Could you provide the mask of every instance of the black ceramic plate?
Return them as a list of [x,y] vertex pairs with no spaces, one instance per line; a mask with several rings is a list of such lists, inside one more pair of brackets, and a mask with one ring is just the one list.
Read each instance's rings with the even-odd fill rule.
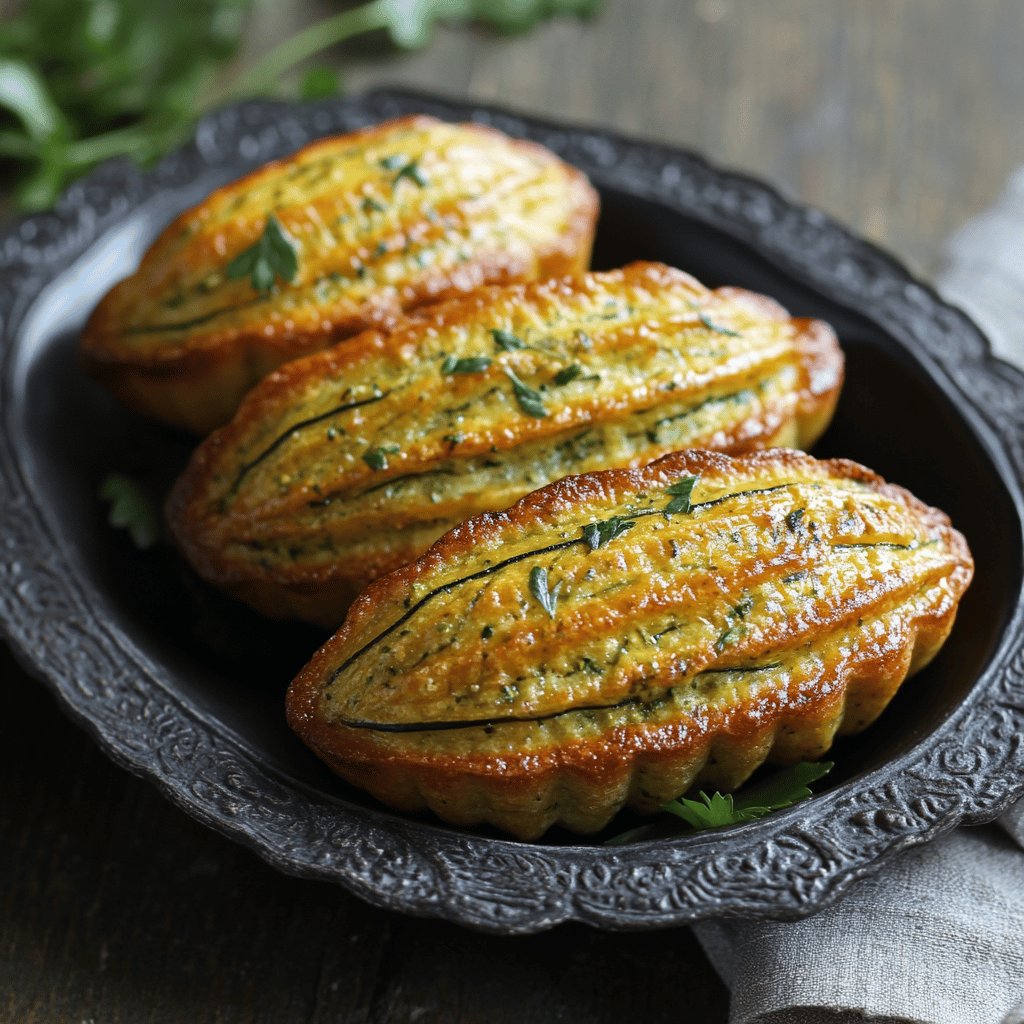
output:
[[[285,872],[338,882],[374,903],[499,931],[528,933],[573,918],[612,928],[655,928],[721,913],[796,916],[822,907],[890,854],[963,823],[990,819],[1024,790],[1024,633],[1021,603],[1024,376],[994,358],[976,327],[888,257],[813,210],[794,205],[756,181],[717,170],[687,152],[420,96],[380,93],[317,105],[248,104],[225,109],[201,122],[194,143],[144,176],[125,163],[108,164],[64,195],[55,212],[23,220],[0,237],[3,435],[0,439],[0,612],[14,649],[116,761],[153,781],[186,812],[248,845]],[[317,137],[414,111],[491,122],[512,135],[535,138],[587,172],[603,193],[595,263],[606,268],[640,257],[689,269],[709,285],[736,284],[777,297],[796,314],[823,317],[835,325],[848,356],[848,381],[833,427],[816,452],[856,458],[949,512],[975,552],[977,573],[951,638],[934,665],[906,685],[876,727],[837,746],[829,789],[807,802],[758,822],[682,838],[611,848],[561,835],[530,845],[390,814],[337,781],[288,733],[282,717],[285,684],[323,638],[313,630],[265,624],[196,583],[167,547],[141,554],[106,524],[96,488],[111,469],[148,473],[159,488],[188,455],[186,440],[134,419],[82,375],[74,358],[75,335],[100,295],[133,268],[143,250],[172,216],[230,178]]]

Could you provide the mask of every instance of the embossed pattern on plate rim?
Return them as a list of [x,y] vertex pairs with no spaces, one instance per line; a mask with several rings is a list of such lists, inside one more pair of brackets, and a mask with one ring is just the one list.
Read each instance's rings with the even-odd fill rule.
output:
[[737,237],[828,297],[859,309],[898,339],[956,399],[1007,479],[1018,509],[1024,507],[1024,374],[994,357],[979,328],[891,258],[818,211],[789,201],[760,181],[714,168],[696,154],[603,131],[558,125],[488,107],[405,92],[381,91],[351,98],[308,104],[249,102],[221,109],[198,123],[193,140],[145,175],[125,160],[105,164],[66,191],[53,211],[20,219],[0,233],[0,417],[0,622],[16,655],[116,762],[151,781],[190,815],[249,846],[279,870],[339,883],[373,904],[501,933],[529,933],[573,919],[616,930],[667,927],[718,915],[798,917],[822,908],[900,849],[932,839],[959,824],[991,820],[1024,790],[1024,607],[1019,599],[997,651],[961,709],[892,764],[780,814],[727,831],[615,848],[523,844],[444,829],[336,800],[271,770],[254,750],[179,696],[160,666],[97,614],[90,581],[76,572],[66,543],[53,529],[24,472],[15,443],[15,367],[20,324],[43,288],[142,203],[226,164],[241,170],[290,152],[309,139],[419,110],[450,119],[473,118],[547,145],[600,182],[702,219]]

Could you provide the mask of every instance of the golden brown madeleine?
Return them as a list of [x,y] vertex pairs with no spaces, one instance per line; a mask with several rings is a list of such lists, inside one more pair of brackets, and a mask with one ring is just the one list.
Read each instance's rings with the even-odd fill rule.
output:
[[370,580],[417,557],[447,529],[481,511],[504,508],[524,494],[569,473],[638,465],[690,445],[738,451],[780,443],[805,447],[822,431],[832,413],[842,378],[842,357],[831,330],[819,321],[791,320],[775,302],[734,288],[710,292],[689,276],[661,265],[635,264],[625,269],[558,281],[491,289],[424,311],[387,334],[370,333],[281,369],[249,394],[234,422],[202,444],[171,499],[170,518],[177,539],[199,574],[270,615],[304,617],[336,628],[351,600]]
[[222,188],[170,225],[145,255],[137,272],[111,290],[94,312],[81,339],[85,364],[131,408],[171,424],[204,433],[229,420],[246,390],[276,366],[372,326],[388,326],[402,311],[487,284],[582,272],[588,265],[598,200],[584,175],[536,144],[512,140],[487,126],[447,124],[421,115],[394,121],[350,135],[322,140]]
[[420,559],[373,584],[356,602],[344,624],[293,682],[288,697],[289,724],[342,776],[400,810],[427,809],[460,826],[487,822],[522,838],[536,837],[556,823],[581,832],[597,831],[625,804],[648,813],[696,784],[733,789],[768,757],[782,762],[818,758],[836,735],[863,729],[881,712],[905,677],[927,663],[946,638],[974,567],[966,543],[944,515],[851,461],[817,461],[803,453],[775,450],[737,457],[698,451],[674,453],[641,470],[608,471],[567,478],[523,498],[505,512],[481,515],[449,532]]

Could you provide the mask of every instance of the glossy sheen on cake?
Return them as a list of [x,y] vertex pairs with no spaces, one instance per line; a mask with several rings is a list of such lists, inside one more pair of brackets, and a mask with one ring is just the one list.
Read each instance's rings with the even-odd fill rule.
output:
[[233,422],[201,445],[170,500],[170,520],[177,540],[199,574],[270,615],[303,617],[335,628],[355,595],[371,580],[417,557],[446,530],[477,513],[506,507],[524,494],[570,473],[642,465],[668,452],[693,445],[737,452],[777,444],[807,447],[818,437],[832,414],[842,379],[842,357],[832,330],[822,322],[792,319],[770,299],[732,288],[710,291],[680,271],[656,264],[633,264],[625,269],[550,282],[489,289],[411,317],[389,334],[372,332],[279,370],[250,393]]
[[[599,201],[584,175],[536,144],[512,140],[491,128],[418,116],[394,121],[350,135],[320,140],[221,189],[172,223],[147,252],[138,271],[109,291],[92,316],[82,337],[82,354],[87,367],[133,409],[171,424],[204,433],[229,420],[246,390],[276,366],[372,326],[389,326],[402,311],[489,283],[526,280],[586,270]],[[267,244],[271,262],[256,268],[252,249]]]
[[862,730],[882,711],[906,676],[926,664],[946,638],[974,568],[965,542],[944,514],[854,463],[775,450],[734,458],[711,452],[676,452],[643,469],[572,476],[535,492],[501,513],[479,516],[448,533],[419,560],[375,583],[357,600],[343,626],[294,681],[288,695],[288,720],[305,742],[346,779],[401,811],[426,810],[464,827],[486,822],[521,838],[538,837],[556,823],[581,832],[597,831],[624,805],[648,813],[697,784],[725,790],[739,786],[766,758],[782,762],[819,758],[837,734]]

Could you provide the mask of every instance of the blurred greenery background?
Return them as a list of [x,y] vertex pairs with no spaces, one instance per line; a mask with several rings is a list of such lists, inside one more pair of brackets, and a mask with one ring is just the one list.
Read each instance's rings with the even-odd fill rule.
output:
[[[312,4],[302,8],[303,24],[290,24],[283,33],[269,6],[246,0],[59,0],[25,0],[0,26],[0,173],[13,190],[16,204],[23,212],[48,207],[67,184],[102,160],[126,155],[146,165],[184,139],[197,115],[232,99],[272,95],[320,98],[341,92],[344,78],[335,53],[329,63],[321,62],[326,52],[353,40],[412,51],[428,44],[437,24],[470,24],[500,33],[523,33],[553,16],[592,16],[603,0],[377,0],[336,6],[318,16]],[[243,38],[265,46],[263,52],[238,60]],[[294,7],[275,4],[287,14]],[[266,29],[273,24],[273,43]]]

